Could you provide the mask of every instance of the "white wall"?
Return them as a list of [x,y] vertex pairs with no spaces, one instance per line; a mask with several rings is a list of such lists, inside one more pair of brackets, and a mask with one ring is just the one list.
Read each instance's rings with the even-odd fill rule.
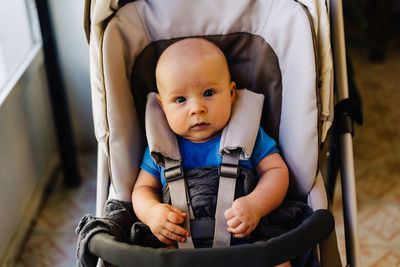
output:
[[66,87],[74,135],[77,146],[80,151],[95,148],[95,140],[93,126],[90,87],[89,64],[89,50],[85,37],[83,26],[83,14],[85,1],[81,0],[49,0],[50,12],[54,30],[63,80]]
[[38,44],[35,51],[29,54],[34,58],[32,62],[28,60],[29,66],[12,90],[0,104],[0,208],[1,212],[0,221],[0,266],[4,260],[12,260],[15,256],[21,243],[40,204],[44,189],[51,177],[59,161],[57,146],[47,87],[42,49],[38,50],[41,45]]

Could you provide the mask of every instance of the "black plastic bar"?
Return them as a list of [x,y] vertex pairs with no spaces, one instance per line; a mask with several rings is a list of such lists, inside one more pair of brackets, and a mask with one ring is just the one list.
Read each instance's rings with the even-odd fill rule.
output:
[[355,115],[353,110],[355,109],[353,101],[349,98],[347,98],[338,102],[335,106],[335,116],[334,123],[336,127],[334,128],[335,133],[339,135],[345,133],[351,133],[352,136],[354,136],[354,124],[353,119]]
[[354,116],[357,116],[355,110],[359,107],[355,107],[355,103],[351,98],[347,98],[342,100],[336,104],[334,112],[335,116],[332,127],[330,144],[329,145],[329,154],[327,166],[326,187],[328,197],[332,203],[334,194],[338,171],[340,167],[340,136],[345,133],[349,133],[354,137]]
[[76,148],[73,136],[72,125],[70,121],[68,106],[63,82],[58,61],[55,42],[52,27],[50,20],[48,4],[47,0],[35,0],[38,13],[43,44],[45,67],[46,71],[52,110],[56,133],[57,140],[60,153],[61,165],[62,171],[64,175],[64,184],[67,186],[77,186],[80,182],[80,175],[78,169]]
[[240,267],[244,266],[248,267],[259,266],[275,266],[281,263],[296,257],[308,249],[312,248],[318,243],[329,235],[334,229],[334,219],[332,214],[327,210],[317,210],[298,227],[285,234],[267,241],[259,242],[252,244],[240,245],[224,248],[175,249],[158,249],[127,244],[122,242],[116,241],[114,237],[108,234],[102,233],[95,234],[89,241],[89,249],[91,253],[100,257],[112,264],[119,266],[134,266],[138,267],[145,266],[173,267],[188,266],[194,267],[201,266]]

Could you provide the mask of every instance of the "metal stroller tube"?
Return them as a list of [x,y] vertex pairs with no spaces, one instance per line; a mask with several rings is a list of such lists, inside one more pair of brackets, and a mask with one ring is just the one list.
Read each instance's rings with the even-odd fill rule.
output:
[[[351,266],[361,266],[360,257],[360,247],[358,239],[357,214],[357,206],[355,184],[354,164],[353,153],[352,135],[350,132],[346,132],[340,135],[341,171],[343,202],[344,224],[345,228],[347,264]],[[337,101],[339,102],[349,97],[348,82],[346,62],[346,58],[342,4],[342,0],[330,0],[331,6],[332,38],[334,45],[333,56],[335,68],[335,79],[337,91]]]

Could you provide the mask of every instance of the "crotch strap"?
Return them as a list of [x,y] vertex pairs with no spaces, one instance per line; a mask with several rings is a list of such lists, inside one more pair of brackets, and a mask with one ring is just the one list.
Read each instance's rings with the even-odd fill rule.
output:
[[[194,219],[193,211],[190,203],[190,199],[187,191],[187,187],[185,179],[183,174],[183,170],[182,166],[179,161],[169,159],[165,159],[165,168],[164,175],[169,188],[171,199],[171,205],[183,211],[186,215],[185,220],[184,218],[183,228],[190,232],[190,220]],[[177,242],[180,249],[187,249],[194,248],[192,237],[188,235],[185,242]]]
[[220,164],[219,171],[220,178],[217,199],[217,203],[215,217],[215,227],[214,236],[213,247],[226,247],[230,246],[231,237],[231,233],[227,231],[227,221],[224,215],[225,211],[231,207],[234,199],[236,184],[236,179],[238,178],[240,170],[239,169],[239,164],[240,150],[236,149],[229,153],[224,153],[222,163]]

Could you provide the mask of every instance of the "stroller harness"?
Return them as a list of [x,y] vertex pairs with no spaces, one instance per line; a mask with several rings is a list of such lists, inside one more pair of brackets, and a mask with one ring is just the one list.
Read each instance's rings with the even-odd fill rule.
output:
[[[225,210],[231,207],[234,199],[236,183],[239,173],[239,160],[248,160],[251,155],[256,139],[262,111],[264,96],[244,89],[237,91],[237,96],[232,108],[232,112],[230,120],[222,131],[219,151],[223,158],[218,171],[220,176],[217,199],[217,203],[215,215],[215,226],[213,247],[225,247],[230,246],[231,239],[231,235],[226,229],[227,224],[224,215]],[[190,232],[190,220],[194,219],[183,171],[182,165],[182,161],[177,140],[175,135],[169,127],[164,114],[156,99],[156,93],[150,93],[147,100],[145,121],[146,125],[146,132],[150,153],[156,164],[165,167],[164,175],[169,187],[172,205],[180,209],[188,215],[182,226]],[[184,243],[178,243],[179,248],[194,248],[193,241],[190,235]]]

